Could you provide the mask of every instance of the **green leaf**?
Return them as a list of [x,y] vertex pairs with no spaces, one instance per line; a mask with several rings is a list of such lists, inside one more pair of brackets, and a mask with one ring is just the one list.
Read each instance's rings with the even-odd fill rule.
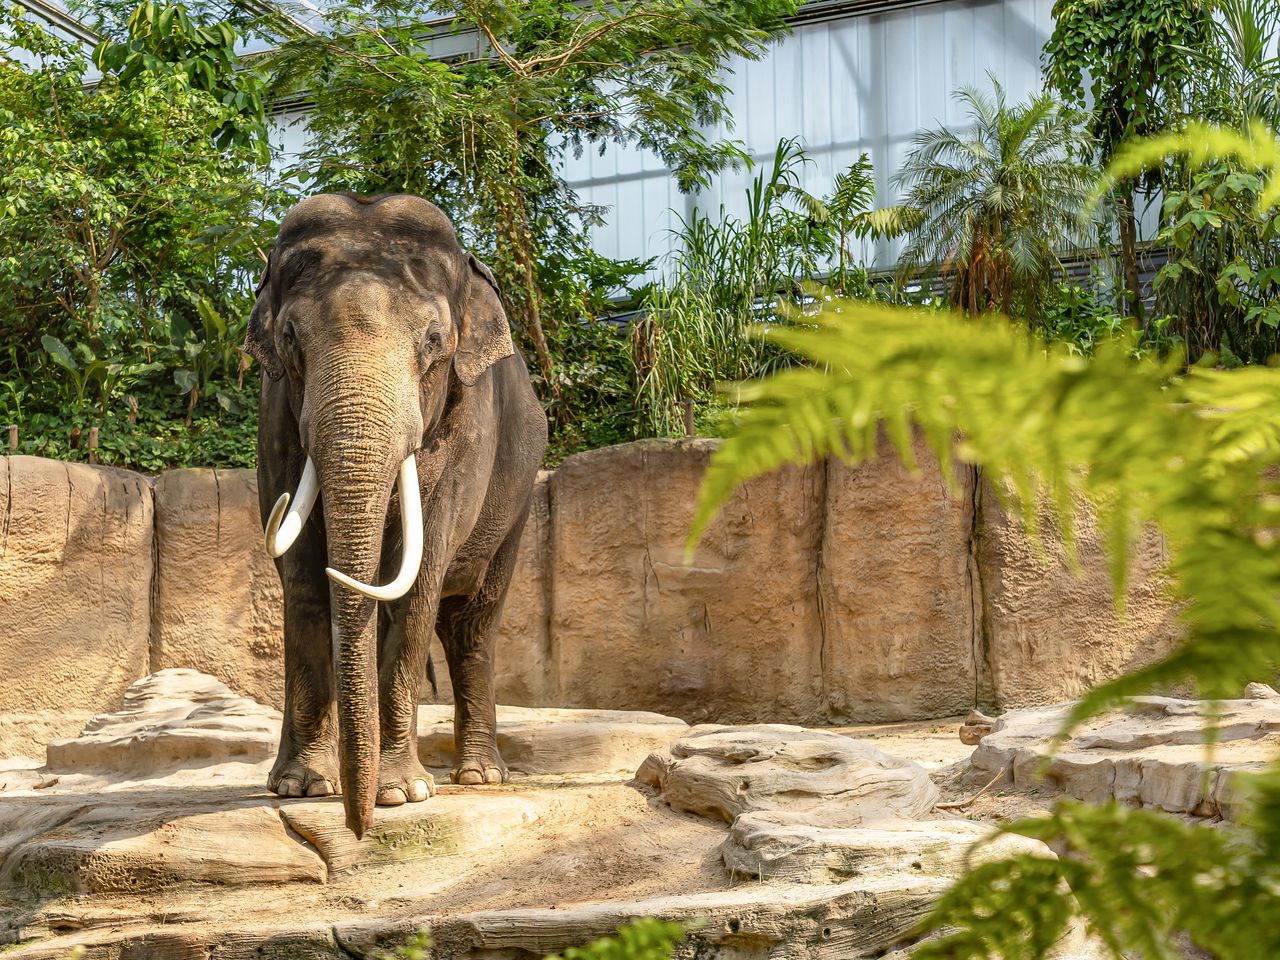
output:
[[79,366],[76,362],[71,352],[62,341],[51,335],[45,334],[40,337],[43,348],[58,365],[71,372],[75,373],[79,372]]

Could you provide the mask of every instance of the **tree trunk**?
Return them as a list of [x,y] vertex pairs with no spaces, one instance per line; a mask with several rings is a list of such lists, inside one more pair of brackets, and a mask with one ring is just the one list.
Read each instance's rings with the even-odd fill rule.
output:
[[1132,186],[1126,184],[1118,193],[1116,199],[1118,211],[1120,242],[1120,258],[1124,281],[1124,286],[1121,298],[1122,311],[1134,317],[1139,326],[1145,330],[1145,318],[1137,262],[1136,239],[1136,219],[1134,211]]
[[542,325],[539,304],[540,290],[534,266],[527,247],[518,235],[518,230],[513,230],[513,251],[523,271],[527,295],[527,309],[526,326],[533,343],[539,367],[544,381],[553,396],[558,396],[558,390],[553,374],[553,363]]
[[[540,286],[530,251],[531,237],[524,197],[517,189],[509,189],[520,182],[520,149],[511,151],[509,166],[510,180],[507,194],[509,201],[503,205],[508,207],[509,214],[506,218],[509,239],[514,257],[523,272],[527,298],[525,327],[533,343],[540,373],[551,398],[558,398],[560,393],[554,377],[553,363],[542,323],[540,307]],[[514,100],[512,104],[513,115],[519,116],[519,106]]]

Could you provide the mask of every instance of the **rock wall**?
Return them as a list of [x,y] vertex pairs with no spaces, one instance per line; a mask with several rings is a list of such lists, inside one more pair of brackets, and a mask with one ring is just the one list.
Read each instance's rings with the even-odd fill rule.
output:
[[[1123,620],[1114,611],[1107,568],[1087,516],[1080,529],[1080,576],[1067,569],[1061,545],[1049,531],[1036,551],[972,468],[959,467],[950,484],[923,448],[912,471],[891,454],[854,468],[836,462],[780,471],[744,486],[714,522],[686,567],[682,552],[698,486],[715,442],[643,441],[577,455],[539,478],[504,616],[496,678],[500,703],[653,710],[690,720],[815,722],[882,721],[955,715],[978,703],[1002,708],[1058,701],[1164,653],[1177,638],[1171,609],[1163,595],[1163,544],[1154,533],[1141,543]],[[0,713],[112,709],[129,682],[158,668],[191,667],[214,675],[238,692],[278,706],[282,701],[280,586],[263,548],[254,472],[239,470],[174,470],[153,481],[124,471],[16,457],[0,460],[0,662],[12,667],[0,697]],[[446,664],[437,644],[435,659],[442,701],[450,698]]]
[[183,469],[164,473],[155,481],[156,571],[151,636],[151,671],[186,666],[217,677],[239,693],[278,708],[283,708],[282,660],[283,648],[282,590],[274,564],[264,548],[255,470]]
[[[34,724],[54,735],[74,735],[88,714],[116,704],[128,685],[148,671],[154,528],[153,490],[146,477],[130,472],[23,456],[0,458],[0,660],[5,680],[0,686],[0,713],[30,713]],[[0,729],[11,750],[23,745],[20,731]]]
[[980,641],[971,546],[974,527],[976,472],[961,466],[950,489],[931,454],[919,443],[915,451],[918,470],[908,470],[887,441],[881,440],[879,459],[852,468],[837,461],[828,462],[823,536],[818,560],[820,605],[823,612],[823,676],[827,710],[833,719],[884,721],[953,715],[972,708],[978,683]]
[[815,577],[823,527],[824,473],[822,467],[788,468],[750,482],[712,523],[688,566],[682,561],[698,487],[715,442],[700,440],[685,443],[639,442],[568,457],[551,480],[550,631],[555,687],[563,706],[653,710],[693,721],[716,719],[731,722],[761,717],[810,719],[822,716],[822,627]]
[[983,612],[983,676],[989,699],[1003,707],[1026,707],[1072,700],[1096,684],[1154,661],[1173,646],[1179,636],[1175,610],[1164,594],[1165,579],[1159,575],[1168,560],[1162,536],[1155,529],[1144,532],[1131,560],[1123,617],[1117,617],[1109,563],[1099,539],[1092,511],[1083,503],[1077,502],[1077,569],[1072,570],[1062,540],[1049,516],[1041,518],[1042,535],[1039,547],[1029,541],[1019,520],[1007,516],[994,489],[986,485],[981,493],[980,514],[975,540],[978,570],[978,606]]

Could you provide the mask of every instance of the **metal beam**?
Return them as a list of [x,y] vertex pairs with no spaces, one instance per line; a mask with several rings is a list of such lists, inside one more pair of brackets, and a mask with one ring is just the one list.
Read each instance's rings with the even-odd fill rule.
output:
[[16,0],[19,5],[57,29],[90,46],[96,45],[101,38],[77,19],[65,11],[43,0]]

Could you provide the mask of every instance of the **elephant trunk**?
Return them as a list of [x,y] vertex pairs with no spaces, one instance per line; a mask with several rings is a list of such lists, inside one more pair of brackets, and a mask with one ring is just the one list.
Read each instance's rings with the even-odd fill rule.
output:
[[[368,584],[377,581],[392,485],[404,455],[402,435],[381,418],[348,404],[333,404],[327,409],[337,414],[311,420],[311,446],[322,494],[330,566]],[[335,582],[329,587],[339,728],[339,759],[346,824],[359,838],[371,826],[378,784],[379,725],[376,599]]]

